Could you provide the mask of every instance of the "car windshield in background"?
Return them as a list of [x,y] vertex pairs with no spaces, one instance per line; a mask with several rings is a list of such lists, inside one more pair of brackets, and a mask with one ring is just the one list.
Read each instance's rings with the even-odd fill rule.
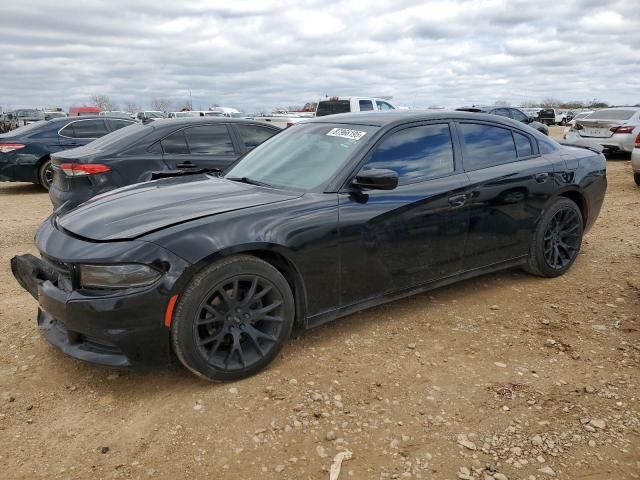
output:
[[360,145],[367,141],[379,127],[359,125],[309,123],[298,125],[283,131],[250,152],[224,175],[227,179],[249,179],[257,183],[263,183],[277,187],[304,190],[312,190],[324,184],[342,168]]
[[19,118],[33,118],[41,120],[44,120],[44,112],[39,110],[17,110],[15,115]]
[[609,109],[607,110],[601,110],[592,114],[590,117],[591,119],[606,120],[628,120],[637,112],[633,110],[619,109]]
[[149,118],[164,118],[162,113],[160,112],[147,111],[145,115]]
[[326,101],[319,101],[316,113],[316,117],[318,117],[335,114],[346,113],[350,112],[350,100],[328,100]]

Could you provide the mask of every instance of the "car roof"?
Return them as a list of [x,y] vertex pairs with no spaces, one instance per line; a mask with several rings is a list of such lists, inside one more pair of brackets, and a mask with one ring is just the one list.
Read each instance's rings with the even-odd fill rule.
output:
[[424,121],[444,119],[475,120],[482,120],[520,126],[520,123],[507,118],[494,115],[477,112],[470,112],[450,110],[426,111],[418,111],[396,110],[395,111],[350,113],[330,115],[320,117],[303,122],[306,123],[332,123],[369,125],[374,126],[383,127],[398,123]]
[[242,124],[242,123],[263,125],[269,127],[278,127],[267,123],[254,120],[228,117],[187,117],[167,118],[157,119],[145,124],[154,127],[162,127],[170,125],[172,126],[184,124],[188,124],[201,123],[205,124],[210,123],[237,123]]

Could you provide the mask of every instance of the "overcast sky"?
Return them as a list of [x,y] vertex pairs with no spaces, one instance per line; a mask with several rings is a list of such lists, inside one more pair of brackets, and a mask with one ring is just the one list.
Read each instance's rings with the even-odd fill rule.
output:
[[195,108],[205,109],[214,103],[250,111],[311,102],[323,95],[390,95],[398,105],[420,107],[435,105],[455,106],[504,100],[516,104],[550,96],[568,100],[587,100],[595,98],[619,104],[640,102],[640,7],[631,0],[450,0],[446,1],[376,0],[350,1],[316,0],[289,2],[283,0],[162,2],[157,0],[54,1],[23,0],[2,2],[0,44],[0,104],[4,109],[21,106],[44,107],[88,103],[92,93],[108,95],[123,107],[126,100],[147,108],[154,97],[166,97],[178,103],[192,95]]

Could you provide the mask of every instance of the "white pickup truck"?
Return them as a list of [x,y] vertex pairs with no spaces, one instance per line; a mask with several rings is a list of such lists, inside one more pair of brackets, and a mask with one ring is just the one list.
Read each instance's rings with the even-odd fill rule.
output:
[[370,111],[382,111],[397,110],[396,106],[392,104],[389,100],[380,98],[349,96],[333,96],[320,99],[317,105],[316,112],[316,117],[342,113]]

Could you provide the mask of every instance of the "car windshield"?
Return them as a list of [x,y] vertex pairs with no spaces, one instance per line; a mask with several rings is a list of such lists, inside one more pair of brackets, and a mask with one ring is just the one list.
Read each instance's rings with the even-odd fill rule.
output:
[[163,116],[162,112],[150,111],[145,112],[145,113],[148,118],[163,118]]
[[17,109],[16,114],[18,118],[29,118],[44,119],[44,111],[36,110],[18,110]]
[[344,166],[359,146],[366,142],[374,134],[378,127],[359,125],[319,123],[299,124],[283,131],[252,150],[228,171],[224,176],[228,179],[249,179],[257,183],[261,183],[287,189],[312,190],[324,184]]
[[636,112],[635,110],[621,109],[608,109],[602,110],[596,112],[590,116],[590,119],[605,120],[629,120]]

